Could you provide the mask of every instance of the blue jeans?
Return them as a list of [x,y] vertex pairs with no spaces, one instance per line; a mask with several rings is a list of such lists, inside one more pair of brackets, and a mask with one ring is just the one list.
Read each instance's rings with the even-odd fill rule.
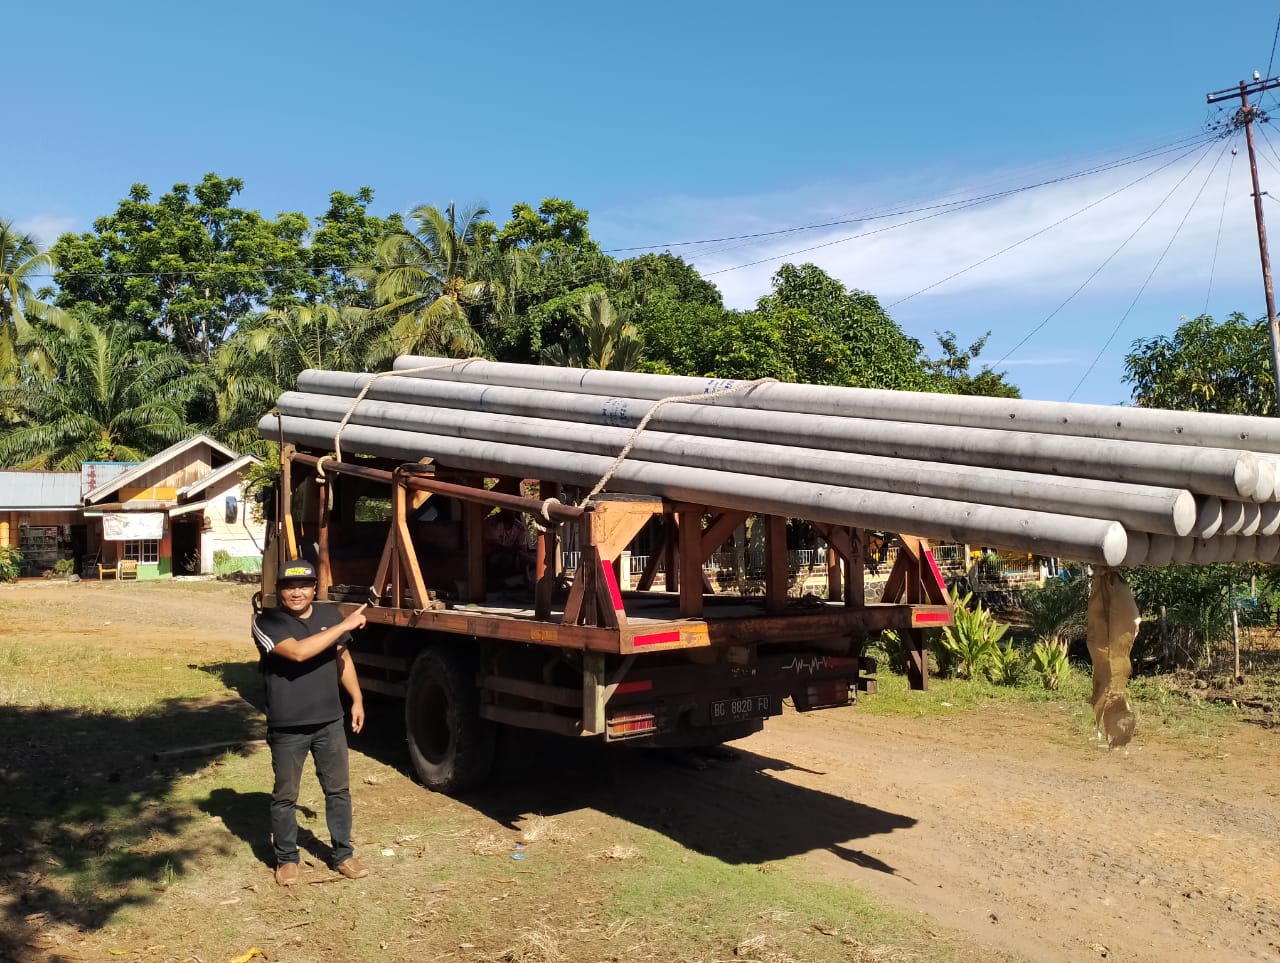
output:
[[274,781],[271,805],[271,824],[276,865],[299,862],[297,839],[298,831],[295,810],[304,764],[309,753],[313,757],[317,776],[325,796],[325,815],[333,851],[333,865],[338,865],[352,857],[352,810],[349,788],[348,748],[342,718],[329,723],[312,726],[269,729],[267,739],[271,753]]

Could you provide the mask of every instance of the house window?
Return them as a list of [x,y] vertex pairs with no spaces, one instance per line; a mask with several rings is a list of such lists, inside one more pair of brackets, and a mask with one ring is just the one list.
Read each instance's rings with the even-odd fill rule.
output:
[[153,539],[145,539],[143,540],[127,540],[123,542],[123,558],[127,560],[135,560],[141,563],[159,563],[159,540]]

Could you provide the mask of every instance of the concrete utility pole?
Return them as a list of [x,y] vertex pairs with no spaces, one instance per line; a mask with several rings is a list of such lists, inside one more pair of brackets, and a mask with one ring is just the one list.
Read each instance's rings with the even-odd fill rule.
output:
[[1272,352],[1274,384],[1277,396],[1276,414],[1280,417],[1280,327],[1277,322],[1272,276],[1271,272],[1256,160],[1252,126],[1254,120],[1265,121],[1267,115],[1249,103],[1249,96],[1280,87],[1280,78],[1261,79],[1256,71],[1253,83],[1240,82],[1238,86],[1207,94],[1207,103],[1212,104],[1238,97],[1242,105],[1231,120],[1234,127],[1245,129],[1252,179],[1253,195]]

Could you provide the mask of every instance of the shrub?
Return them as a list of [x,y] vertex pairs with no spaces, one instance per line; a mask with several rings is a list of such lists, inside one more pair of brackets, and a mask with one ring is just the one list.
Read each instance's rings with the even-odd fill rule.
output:
[[1033,648],[1031,655],[1032,667],[1046,689],[1057,690],[1069,671],[1070,665],[1065,646],[1054,642],[1039,641]]
[[20,550],[15,546],[0,546],[0,582],[15,582],[19,575],[21,567],[22,557]]
[[1067,581],[1055,580],[1048,583],[1042,588],[1028,591],[1022,596],[1021,605],[1029,632],[1033,639],[1058,645],[1067,651],[1072,643],[1085,636],[1087,627],[1088,582],[1083,577]]
[[1019,684],[1025,672],[1026,664],[1023,658],[1023,653],[1014,644],[1012,640],[1007,640],[1003,646],[996,645],[986,670],[989,679],[997,685],[1012,686]]
[[53,569],[55,575],[62,576],[66,576],[72,574],[75,569],[75,564],[73,560],[69,559],[60,559],[55,562]]
[[943,653],[948,657],[946,661],[954,665],[956,674],[969,678],[975,678],[992,661],[1000,640],[1008,630],[1009,626],[999,622],[982,606],[981,602],[973,603],[973,593],[967,593],[958,602],[954,609],[953,618],[954,624],[943,628],[939,641],[939,663],[941,668],[944,662]]
[[1213,645],[1231,639],[1233,586],[1249,580],[1251,566],[1224,565],[1180,566],[1134,569],[1128,576],[1140,611],[1152,621],[1143,621],[1134,645],[1133,657],[1135,662],[1154,661],[1162,656],[1160,613],[1164,609],[1163,627],[1170,657],[1174,664],[1200,666],[1208,662]]

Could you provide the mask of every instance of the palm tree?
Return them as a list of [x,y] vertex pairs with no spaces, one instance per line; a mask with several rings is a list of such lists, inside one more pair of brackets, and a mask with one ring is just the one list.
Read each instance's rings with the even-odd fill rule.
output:
[[459,212],[452,202],[443,211],[431,205],[420,205],[409,214],[418,227],[414,232],[398,231],[386,235],[378,244],[378,262],[371,271],[380,312],[395,320],[391,335],[399,352],[424,353],[440,350],[456,354],[480,354],[485,340],[472,322],[479,313],[501,314],[508,304],[509,285],[504,282],[522,261],[521,251],[501,256],[480,232],[488,210],[482,206]]
[[280,393],[295,388],[299,373],[306,369],[362,371],[389,367],[395,352],[389,337],[390,318],[360,307],[335,307],[325,304],[299,305],[269,311],[248,321],[221,346],[214,360],[214,376],[217,383],[218,423],[214,433],[239,451],[255,450],[261,444],[256,427],[260,415],[273,408]]
[[27,341],[37,341],[54,365],[52,374],[32,370],[21,385],[0,386],[0,409],[12,411],[15,424],[0,437],[0,466],[34,469],[75,470],[85,461],[102,460],[140,461],[165,447],[194,433],[186,418],[187,405],[207,386],[207,376],[193,369],[172,345],[136,340],[132,330],[122,325],[98,326],[83,316],[72,316],[33,330]]
[[543,360],[548,364],[604,370],[633,370],[640,360],[642,348],[640,335],[636,327],[627,321],[625,315],[615,309],[606,293],[602,291],[588,291],[573,315],[579,332],[569,335],[568,341],[548,347],[543,353]]
[[37,318],[44,316],[53,310],[38,299],[30,284],[34,277],[53,269],[53,260],[49,254],[41,251],[32,235],[22,233],[9,221],[0,218],[0,384],[12,385],[18,380],[21,361],[19,343],[29,336],[31,327],[28,317]]

